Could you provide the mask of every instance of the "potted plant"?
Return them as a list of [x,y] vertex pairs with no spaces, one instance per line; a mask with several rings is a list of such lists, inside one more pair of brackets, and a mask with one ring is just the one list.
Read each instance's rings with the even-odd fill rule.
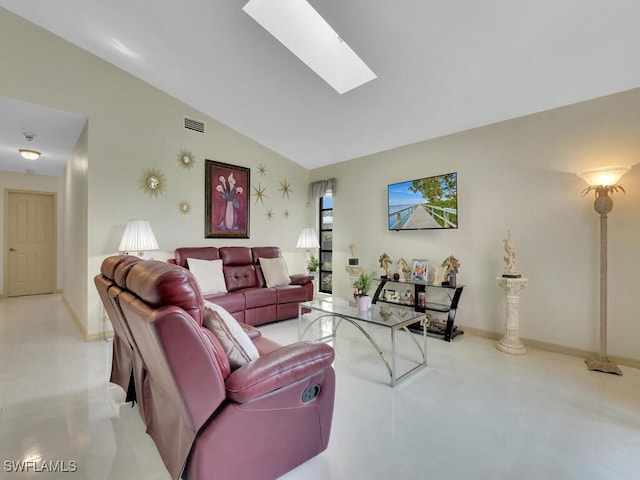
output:
[[320,264],[319,259],[313,255],[311,255],[308,260],[307,265],[307,269],[310,275],[314,277],[317,276],[317,272]]
[[371,298],[367,295],[377,277],[375,272],[368,274],[361,272],[353,284],[354,293],[354,297],[356,300],[359,311],[366,311],[370,307]]

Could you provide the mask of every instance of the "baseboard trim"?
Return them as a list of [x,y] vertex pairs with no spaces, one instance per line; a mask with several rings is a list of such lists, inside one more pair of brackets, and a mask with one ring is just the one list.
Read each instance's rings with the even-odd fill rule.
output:
[[[555,344],[521,337],[520,339],[523,344],[528,347],[551,352],[564,354],[581,358],[589,358],[598,355],[598,352]],[[496,332],[479,329],[467,326],[459,326],[465,333],[498,341],[504,336]],[[613,361],[619,364],[635,368],[640,368],[640,359],[610,355],[609,353],[608,358]]]
[[89,334],[67,300],[63,294],[62,299],[74,323],[80,332],[85,341],[88,342],[97,340],[101,340],[105,338],[105,336],[103,332]]

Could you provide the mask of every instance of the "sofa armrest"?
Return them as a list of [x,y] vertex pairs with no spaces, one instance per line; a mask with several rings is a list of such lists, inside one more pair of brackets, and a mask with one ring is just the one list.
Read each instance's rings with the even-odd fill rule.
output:
[[304,341],[288,345],[264,355],[234,371],[226,380],[227,397],[231,400],[239,403],[243,403],[279,389],[321,371],[332,364],[335,354],[333,348],[325,343]]
[[248,335],[251,340],[255,339],[261,336],[261,332],[258,329],[251,325],[245,323],[239,322],[238,322],[241,327],[246,334]]
[[309,283],[312,282],[313,278],[312,276],[305,274],[295,274],[289,276],[291,285],[304,285]]

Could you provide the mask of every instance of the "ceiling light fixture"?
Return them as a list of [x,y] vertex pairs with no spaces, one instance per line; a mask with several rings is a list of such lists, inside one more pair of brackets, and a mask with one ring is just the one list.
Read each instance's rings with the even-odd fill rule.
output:
[[[22,157],[28,160],[36,160],[41,156],[41,152],[31,149],[18,149],[18,151]],[[23,129],[22,132],[27,142],[32,142],[36,134],[26,129]]]
[[18,150],[22,157],[28,160],[36,160],[40,157],[41,153],[41,152],[35,150],[29,149],[18,149]]
[[242,9],[340,94],[346,92],[378,77],[358,56],[313,7],[305,0],[250,0]]

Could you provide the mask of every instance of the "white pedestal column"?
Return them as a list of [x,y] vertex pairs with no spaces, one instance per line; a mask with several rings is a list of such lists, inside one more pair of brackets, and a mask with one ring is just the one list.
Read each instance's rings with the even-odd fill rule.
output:
[[527,285],[529,279],[523,278],[512,278],[500,276],[496,277],[497,283],[505,292],[506,304],[506,333],[496,346],[500,351],[511,354],[525,354],[527,351],[525,346],[521,343],[519,335],[519,309],[520,293]]

